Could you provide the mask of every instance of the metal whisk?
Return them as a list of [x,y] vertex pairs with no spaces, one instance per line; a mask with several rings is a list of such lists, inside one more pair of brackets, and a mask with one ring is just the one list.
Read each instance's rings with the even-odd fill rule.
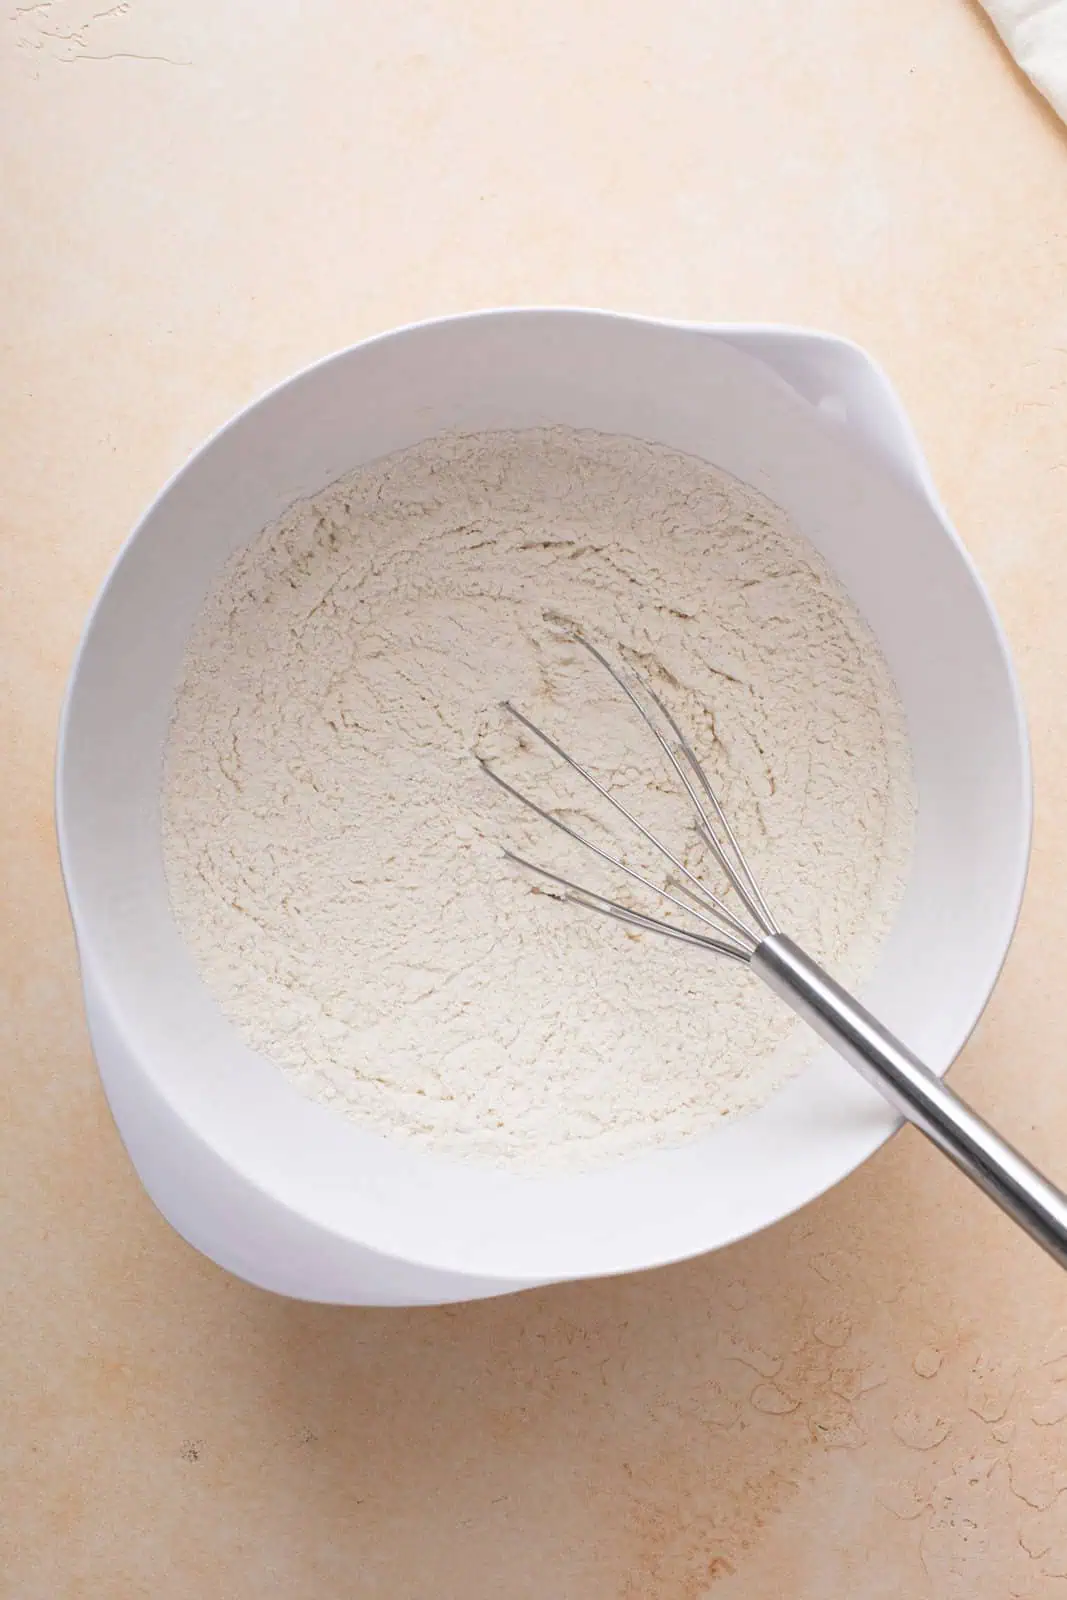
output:
[[698,831],[737,900],[737,909],[713,891],[584,766],[547,733],[507,701],[503,709],[586,783],[665,860],[672,872],[666,883],[655,882],[508,782],[479,757],[483,770],[515,800],[686,918],[684,922],[646,914],[509,851],[508,859],[554,884],[566,901],[611,917],[632,928],[653,932],[744,963],[1057,1261],[1067,1267],[1067,1195],[1056,1188],[779,929],[703,767],[677,721],[651,686],[631,669],[619,669],[586,637],[568,634],[604,668],[646,723],[692,807]]

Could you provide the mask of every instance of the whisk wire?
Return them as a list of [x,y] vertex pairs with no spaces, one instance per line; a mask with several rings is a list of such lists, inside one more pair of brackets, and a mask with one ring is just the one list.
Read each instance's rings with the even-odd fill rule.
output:
[[504,850],[505,858],[569,891],[566,897],[569,902],[607,915],[645,931],[657,932],[671,938],[701,947],[742,962],[748,962],[749,952],[734,942],[696,932],[637,911],[545,868],[509,850]]
[[688,882],[699,897],[713,907],[720,918],[737,934],[743,937],[749,936],[749,930],[734,915],[721,899],[708,889],[693,872],[584,766],[573,757],[548,734],[509,702],[505,701],[502,707],[541,741],[592,787],[664,857]]
[[[483,770],[506,792],[551,825],[648,890],[714,929],[718,935],[722,935],[721,918],[696,905],[690,904],[637,871],[505,780],[483,758],[478,758]],[[545,868],[506,850],[505,854],[518,864],[570,889],[576,904],[593,901],[615,904],[595,891],[561,878]],[[757,943],[747,929],[727,912],[728,919],[737,929],[737,953],[746,960]],[[627,920],[645,915],[622,906]],[[728,953],[736,953],[733,947]]]
[[[654,736],[689,799],[701,835],[755,927],[750,927],[582,763],[508,700],[502,708],[590,786],[665,859],[679,876],[670,888],[654,882],[499,775],[485,759],[478,757],[482,769],[511,797],[634,882],[713,931],[697,931],[635,909],[506,850],[505,855],[516,864],[563,888],[569,901],[610,916],[630,926],[656,932],[748,963],[764,938],[779,931],[704,768],[671,712],[654,690],[635,673],[620,671],[598,648],[580,634],[567,633],[572,641],[583,646],[624,692]],[[657,724],[642,696],[658,711],[676,741],[676,748]]]
[[[572,634],[573,641],[582,645],[610,675],[628,697],[660,745],[691,801],[706,841],[742,902],[765,936],[778,932],[777,926],[723,808],[694,750],[670,710],[652,687],[630,670],[629,674],[622,672],[594,645],[581,634]],[[648,713],[637,692],[638,688],[653,703],[668,725],[699,784],[729,844],[732,860],[718,837],[688,776],[669,743]]]

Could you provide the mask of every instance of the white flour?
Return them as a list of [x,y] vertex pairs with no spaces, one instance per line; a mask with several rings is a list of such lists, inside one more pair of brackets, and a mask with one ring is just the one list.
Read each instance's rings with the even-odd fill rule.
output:
[[[588,1166],[691,1138],[758,1103],[813,1050],[813,1041],[743,968],[558,903],[500,857],[502,842],[623,898],[595,861],[512,802],[482,774],[471,752],[491,756],[502,774],[595,830],[601,813],[544,750],[524,750],[497,702],[510,697],[703,870],[706,860],[649,735],[602,670],[551,626],[562,614],[648,673],[701,753],[782,925],[848,983],[867,973],[901,893],[914,823],[909,754],[897,696],[870,633],[818,557],[765,498],[700,461],[638,441],[559,429],[443,437],[362,469],[291,509],[229,565],[190,643],[164,766],[164,850],[174,914],[210,991],[250,1045],[277,1063],[301,1089],[370,1128],[460,1157],[530,1166]],[[646,859],[615,826],[630,862]]]

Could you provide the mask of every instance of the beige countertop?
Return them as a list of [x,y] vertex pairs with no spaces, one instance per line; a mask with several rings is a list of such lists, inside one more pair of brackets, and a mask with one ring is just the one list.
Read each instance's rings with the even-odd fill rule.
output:
[[898,1600],[1067,1596],[1067,1289],[1063,1276],[908,1131],[851,1179],[788,1223],[719,1255],[658,1273],[445,1310],[358,1312],[287,1303],[230,1279],[179,1241],[141,1193],[112,1126],[90,1057],[52,834],[50,785],[56,712],[79,624],[109,560],[146,500],[202,437],[273,380],[358,336],[428,314],[498,303],[581,302],[683,317],[804,322],[852,335],[885,363],[911,410],[947,504],[988,580],[1014,645],[1032,720],[1038,788],[1034,868],[1021,927],[1001,987],[952,1080],[1063,1181],[1066,1159],[1067,700],[1067,138],[967,0],[750,0],[744,5],[638,0],[412,0],[400,7],[359,0],[26,0],[3,17],[0,314],[4,324],[0,626],[3,1117],[0,1595],[17,1600],[149,1597],[647,1600]]

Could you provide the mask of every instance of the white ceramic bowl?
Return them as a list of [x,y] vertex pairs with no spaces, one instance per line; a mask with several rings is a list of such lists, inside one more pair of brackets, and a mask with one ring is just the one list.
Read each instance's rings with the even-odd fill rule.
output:
[[288,1295],[348,1303],[427,1303],[489,1295],[538,1283],[643,1268],[716,1248],[782,1218],[846,1175],[886,1139],[896,1119],[848,1068],[826,1051],[764,1107],[692,1144],[589,1175],[536,1178],[463,1166],[378,1138],[302,1097],[278,1070],[245,1048],[203,988],[169,913],[161,859],[159,804],[161,757],[179,664],[196,613],[226,558],[291,503],[357,466],[443,430],[563,424],[637,436],[706,458],[772,497],[824,555],[864,614],[886,654],[907,711],[919,797],[917,846],[907,893],[865,1001],[940,1073],[959,1051],[988,999],[1014,929],[1028,861],[1031,791],[1023,714],[1004,639],[984,590],[936,498],[911,430],[886,379],[859,349],[830,337],[786,329],[680,326],[591,311],[491,311],[411,327],[365,342],[306,371],[258,401],[209,442],[164,489],[121,551],[91,614],[71,677],[61,728],[57,786],[58,833],[94,1048],[118,1128],[150,1196],[184,1238],[239,1276]]

